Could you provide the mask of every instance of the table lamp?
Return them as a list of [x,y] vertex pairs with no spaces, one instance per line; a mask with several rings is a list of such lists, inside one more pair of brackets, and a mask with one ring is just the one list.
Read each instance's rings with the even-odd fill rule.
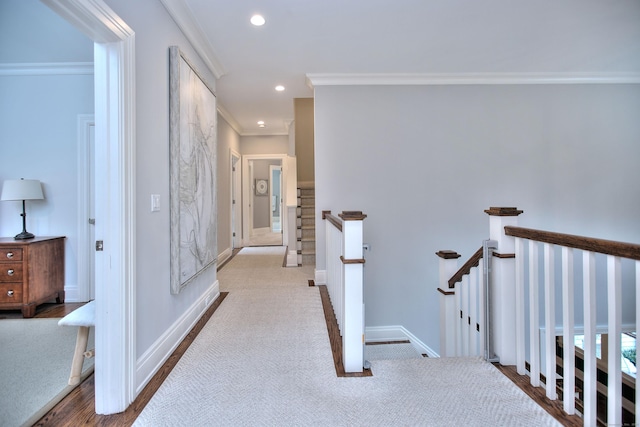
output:
[[28,180],[22,179],[18,180],[5,180],[3,184],[2,193],[0,197],[0,200],[15,201],[22,200],[22,215],[23,231],[15,236],[15,240],[21,240],[35,238],[34,234],[30,233],[26,231],[26,221],[25,200],[40,200],[44,198],[41,184],[39,180]]

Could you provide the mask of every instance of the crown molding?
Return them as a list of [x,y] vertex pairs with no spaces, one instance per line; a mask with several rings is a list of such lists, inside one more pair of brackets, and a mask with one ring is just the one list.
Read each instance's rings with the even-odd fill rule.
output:
[[247,131],[249,132],[244,132],[239,135],[244,137],[247,136],[288,136],[288,133],[284,131],[272,131],[274,132],[266,131]]
[[212,73],[218,79],[225,74],[224,68],[215,53],[213,48],[207,40],[200,25],[199,25],[192,12],[183,0],[160,0],[169,14],[176,23],[190,43]]
[[448,74],[428,73],[350,74],[326,74],[306,74],[307,85],[312,88],[320,86],[361,85],[512,85],[535,84],[640,84],[640,73],[452,73]]
[[0,64],[0,76],[21,75],[19,76],[54,75],[94,75],[94,66],[93,62],[60,62],[58,63],[10,63]]
[[238,135],[242,135],[243,130],[241,126],[237,121],[233,115],[227,111],[222,104],[217,100],[217,111],[222,117]]

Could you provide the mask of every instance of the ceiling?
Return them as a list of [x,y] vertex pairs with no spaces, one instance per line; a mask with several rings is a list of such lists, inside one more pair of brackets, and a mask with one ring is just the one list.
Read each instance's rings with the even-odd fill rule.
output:
[[[365,81],[371,74],[389,76],[450,76],[537,73],[576,74],[638,73],[640,69],[640,2],[636,0],[603,1],[599,0],[365,0],[161,0],[218,77],[217,92],[219,101],[233,125],[242,135],[285,134],[293,116],[293,98],[313,97],[313,91],[307,83],[307,75],[327,77],[348,77],[352,75]],[[256,13],[263,14],[267,23],[261,27],[250,25],[249,18]],[[285,92],[275,92],[274,86],[285,85]],[[262,130],[257,124],[260,119],[267,124]]]
[[[312,84],[386,84],[486,82],[499,77],[503,83],[516,76],[604,76],[631,74],[640,84],[640,0],[322,0],[159,0],[173,17],[206,64],[217,78],[216,90],[223,115],[241,135],[285,135],[293,118],[293,99],[313,97]],[[92,42],[72,27],[59,25],[63,20],[37,0],[0,0],[0,63],[75,61],[92,61]],[[261,13],[267,21],[263,27],[253,27],[248,20],[255,13]],[[50,27],[56,36],[35,37]],[[287,88],[282,93],[273,89],[280,84]],[[60,46],[65,46],[64,57],[60,57]],[[258,126],[258,120],[265,121],[265,129]]]

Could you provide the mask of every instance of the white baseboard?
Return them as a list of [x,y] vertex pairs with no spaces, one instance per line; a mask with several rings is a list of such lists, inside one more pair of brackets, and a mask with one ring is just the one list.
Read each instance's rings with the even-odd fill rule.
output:
[[77,284],[73,285],[67,284],[66,283],[64,287],[65,295],[65,302],[73,303],[78,302],[86,302],[81,300],[80,296],[80,292],[78,288]]
[[315,284],[318,285],[326,285],[326,270],[315,270]]
[[211,304],[220,296],[219,285],[217,279],[186,312],[138,359],[136,370],[136,394],[139,394],[155,374],[162,366],[206,311]]
[[297,251],[295,250],[291,250],[287,252],[286,266],[289,267],[297,267],[298,265],[298,258]]
[[396,341],[409,340],[416,349],[416,350],[422,354],[426,354],[430,357],[439,357],[439,355],[432,349],[425,344],[405,328],[399,325],[389,326],[367,327],[365,329],[365,338],[366,342],[377,342]]
[[217,265],[218,267],[224,263],[225,261],[231,257],[233,252],[231,248],[228,248],[218,255],[217,261]]

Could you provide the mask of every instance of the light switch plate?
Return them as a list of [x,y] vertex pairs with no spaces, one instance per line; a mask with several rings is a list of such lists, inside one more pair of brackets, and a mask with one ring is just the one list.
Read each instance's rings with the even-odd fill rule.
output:
[[156,212],[160,211],[160,195],[158,194],[152,194],[151,197],[151,212]]

